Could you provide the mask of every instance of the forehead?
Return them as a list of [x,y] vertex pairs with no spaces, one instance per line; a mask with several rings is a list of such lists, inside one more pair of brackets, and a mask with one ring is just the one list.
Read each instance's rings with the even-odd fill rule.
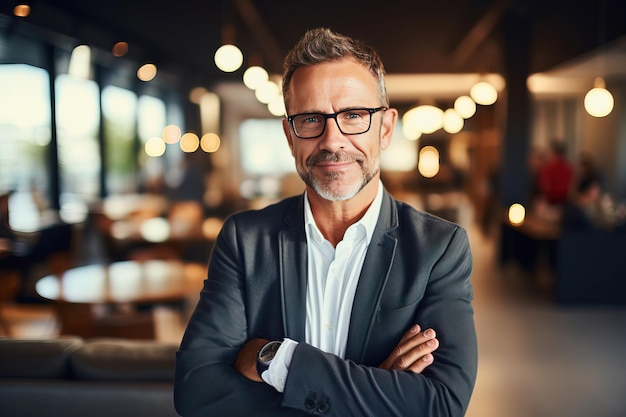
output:
[[356,106],[374,106],[378,104],[378,84],[377,79],[365,66],[351,59],[327,62],[298,68],[294,73],[290,83],[289,93],[286,101],[290,111],[294,112],[318,110],[323,110],[330,106],[337,108]]

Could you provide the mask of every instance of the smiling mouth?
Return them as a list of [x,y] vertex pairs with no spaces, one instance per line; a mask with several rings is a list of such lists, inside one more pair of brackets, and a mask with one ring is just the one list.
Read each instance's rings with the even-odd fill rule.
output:
[[362,158],[357,155],[349,154],[345,152],[338,152],[334,153],[323,152],[310,156],[307,161],[307,166],[312,167],[317,166],[323,168],[341,168],[346,167],[354,163],[359,163]]
[[342,161],[340,162],[323,162],[315,164],[315,166],[326,168],[335,168],[335,167],[339,168],[348,166],[354,163],[356,161]]

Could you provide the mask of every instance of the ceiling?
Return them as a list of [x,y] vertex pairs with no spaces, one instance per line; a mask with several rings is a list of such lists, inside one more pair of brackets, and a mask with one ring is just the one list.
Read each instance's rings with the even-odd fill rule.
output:
[[[319,1],[303,3],[287,0],[107,0],[95,1],[73,0],[29,0],[31,15],[25,18],[13,18],[14,27],[19,25],[41,29],[51,40],[87,43],[108,52],[116,41],[125,40],[131,45],[127,59],[156,63],[162,71],[168,71],[191,83],[210,85],[226,81],[240,81],[242,70],[229,74],[221,73],[213,64],[213,54],[224,41],[235,42],[245,55],[244,65],[261,64],[273,73],[281,73],[283,55],[308,28],[324,26],[361,39],[372,45],[380,52],[389,74],[394,76],[421,75],[422,86],[435,85],[422,77],[433,74],[504,73],[506,64],[505,55],[523,54],[524,46],[528,46],[528,59],[523,62],[529,73],[544,72],[590,54],[593,49],[604,48],[626,34],[626,2],[622,0],[521,0],[357,1]],[[10,16],[14,2],[3,0],[0,13]],[[623,73],[625,49],[620,45],[617,66]],[[410,88],[407,77],[399,88]]]

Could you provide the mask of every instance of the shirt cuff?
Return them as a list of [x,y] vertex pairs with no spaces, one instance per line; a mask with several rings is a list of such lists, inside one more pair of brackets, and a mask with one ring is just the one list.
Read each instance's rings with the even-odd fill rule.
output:
[[274,387],[279,392],[283,392],[288,373],[289,368],[295,349],[299,343],[288,338],[285,338],[276,353],[267,370],[262,373],[261,378],[268,384]]

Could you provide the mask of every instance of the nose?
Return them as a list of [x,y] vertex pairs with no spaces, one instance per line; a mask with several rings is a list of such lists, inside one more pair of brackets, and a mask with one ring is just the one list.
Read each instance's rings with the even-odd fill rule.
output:
[[326,126],[323,134],[319,139],[318,146],[322,149],[326,150],[330,152],[334,152],[345,147],[348,140],[346,136],[341,131],[338,126],[337,120],[333,118],[326,119]]

